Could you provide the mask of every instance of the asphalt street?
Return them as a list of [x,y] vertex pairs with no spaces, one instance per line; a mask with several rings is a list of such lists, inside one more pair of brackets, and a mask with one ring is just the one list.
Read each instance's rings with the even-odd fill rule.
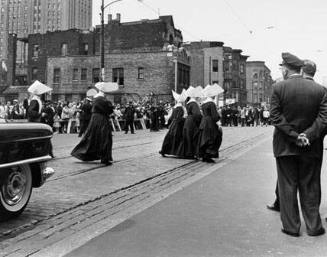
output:
[[[279,214],[266,209],[266,204],[272,203],[274,199],[274,191],[276,180],[275,164],[272,152],[271,138],[221,167],[202,179],[192,184],[142,212],[126,220],[120,224],[90,241],[81,247],[70,253],[65,257],[100,256],[141,257],[186,256],[190,257],[221,256],[326,256],[327,251],[326,236],[316,237],[309,237],[306,233],[304,224],[302,219],[301,238],[295,238],[282,234]],[[326,189],[327,185],[326,175],[322,172],[322,186],[323,190],[321,212],[323,217],[327,215]],[[322,167],[326,170],[326,160]]]
[[[43,187],[34,190],[30,202],[22,215],[15,219],[0,224],[0,256],[33,256],[37,257],[50,256],[56,257],[65,255],[77,249],[77,257],[84,252],[86,256],[116,256],[106,248],[106,244],[120,256],[206,256],[211,253],[215,256],[246,256],[254,250],[253,256],[274,256],[281,245],[274,243],[269,249],[268,242],[281,238],[279,215],[266,210],[265,205],[273,201],[276,176],[271,146],[272,136],[272,127],[224,127],[224,137],[219,159],[215,164],[172,158],[162,158],[158,152],[167,129],[153,134],[148,131],[137,131],[136,135],[115,133],[113,150],[114,164],[108,167],[103,166],[97,161],[84,163],[70,156],[70,152],[80,139],[74,134],[54,134],[53,142],[56,158],[48,163],[57,171]],[[104,248],[96,246],[97,252],[89,252],[84,246],[101,240],[105,242]],[[322,214],[327,213],[323,194]],[[216,249],[215,242],[219,245],[223,255]],[[255,250],[264,251],[262,255],[258,254]],[[122,243],[108,243],[117,240]],[[289,239],[284,237],[286,246]],[[89,241],[100,235],[95,241]]]

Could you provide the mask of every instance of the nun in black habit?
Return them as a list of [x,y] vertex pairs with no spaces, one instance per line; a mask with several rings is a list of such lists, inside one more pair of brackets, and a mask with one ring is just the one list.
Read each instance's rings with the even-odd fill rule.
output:
[[[26,115],[28,120],[28,122],[33,122],[40,123],[43,115],[44,116],[47,114],[41,111],[44,110],[43,105],[41,98],[41,96],[53,90],[49,87],[42,83],[37,80],[28,88],[28,92],[31,94],[31,98],[28,106],[28,100],[27,102],[28,108],[27,106],[27,111]],[[54,157],[53,151],[53,147],[51,141],[50,140],[49,147],[49,154],[53,159]]]
[[191,86],[186,90],[186,95],[188,96],[189,100],[186,105],[187,115],[183,128],[183,132],[182,143],[179,149],[178,154],[181,158],[193,159],[198,157],[197,148],[198,139],[199,133],[199,127],[201,120],[202,115],[201,114],[199,105],[195,99],[195,97],[201,96],[200,95],[197,89]]
[[217,96],[220,91],[220,86],[212,86],[208,85],[203,91],[203,93],[206,98],[203,102],[201,106],[202,111],[203,115],[199,129],[198,153],[200,158],[202,158],[202,161],[211,163],[216,162],[211,158],[219,158],[219,150],[222,140],[222,130],[218,127],[217,123],[220,118],[217,109],[216,105],[213,100],[214,96]]
[[178,151],[182,142],[183,128],[185,119],[184,116],[184,108],[182,104],[185,100],[185,96],[183,92],[181,95],[180,95],[173,91],[173,96],[176,101],[177,102],[173,108],[173,111],[171,116],[169,119],[169,129],[164,139],[161,150],[159,152],[164,158],[165,156],[166,155],[170,155],[177,156],[179,155]]
[[82,161],[91,161],[100,159],[102,164],[111,165],[113,160],[112,155],[112,129],[110,124],[110,120],[109,116],[113,113],[113,107],[110,101],[106,100],[105,96],[105,92],[110,92],[119,88],[113,83],[98,82],[95,86],[100,92],[94,96],[91,119],[89,125],[86,130],[79,144],[72,150],[71,155]]

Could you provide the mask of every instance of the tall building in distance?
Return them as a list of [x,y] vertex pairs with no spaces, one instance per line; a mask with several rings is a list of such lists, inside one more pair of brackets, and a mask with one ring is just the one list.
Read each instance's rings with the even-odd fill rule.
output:
[[[48,31],[67,30],[73,28],[83,30],[89,30],[92,26],[92,0],[0,0],[0,60],[7,60],[7,48],[8,34],[16,34],[18,39],[25,38],[30,34],[34,34],[39,33],[43,34]],[[26,46],[21,46],[23,52]],[[19,53],[19,46],[17,46],[18,50]]]
[[224,81],[223,74],[223,66],[224,56],[223,47],[224,43],[217,41],[198,41],[182,45],[190,52],[191,57],[191,78],[190,85],[195,86],[195,87],[200,85],[204,87],[209,84],[213,84],[216,83],[222,86]]
[[270,98],[272,91],[272,86],[273,82],[271,77],[271,73],[270,69],[266,66],[264,61],[247,61],[246,64],[246,86],[248,94],[247,95],[247,99],[248,103],[255,105],[265,105],[270,104]]

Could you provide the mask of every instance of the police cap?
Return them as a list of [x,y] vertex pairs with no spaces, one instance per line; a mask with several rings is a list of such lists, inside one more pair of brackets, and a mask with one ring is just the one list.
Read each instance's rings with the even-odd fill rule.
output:
[[283,66],[288,66],[292,68],[301,68],[304,64],[304,62],[296,56],[287,52],[286,53],[282,53],[282,57],[283,61],[282,64],[279,65]]

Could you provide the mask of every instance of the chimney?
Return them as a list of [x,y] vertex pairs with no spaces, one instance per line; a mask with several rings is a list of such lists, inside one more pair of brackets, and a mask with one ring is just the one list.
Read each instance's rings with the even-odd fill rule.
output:
[[116,20],[119,24],[121,21],[121,15],[122,14],[118,13],[116,15]]
[[112,20],[112,14],[108,14],[108,25]]

